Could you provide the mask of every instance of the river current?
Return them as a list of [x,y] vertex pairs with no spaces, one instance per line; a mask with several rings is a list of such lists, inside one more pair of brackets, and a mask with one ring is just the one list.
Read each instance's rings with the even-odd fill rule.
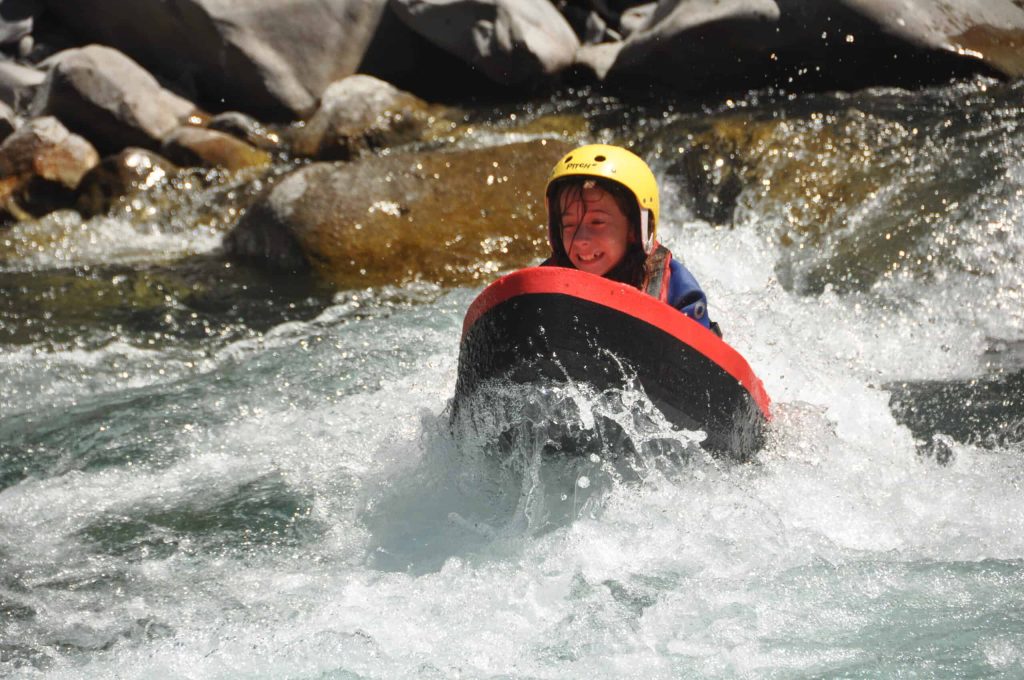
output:
[[[766,447],[745,464],[704,455],[699,434],[673,431],[638,392],[599,396],[580,388],[547,386],[542,399],[514,394],[473,429],[450,425],[462,316],[482,285],[445,290],[426,283],[332,294],[236,271],[217,257],[219,225],[148,204],[146,219],[119,214],[73,223],[61,248],[4,264],[0,376],[0,676],[52,678],[602,678],[1021,677],[1024,664],[1024,88],[979,80],[916,92],[877,90],[854,95],[750,96],[693,112],[588,98],[595,137],[634,144],[650,159],[663,187],[663,241],[684,259],[710,296],[710,312],[764,382],[775,412]],[[713,224],[693,206],[693,180],[679,170],[680,153],[710,122],[741,114],[780,124],[782,143],[757,163],[758,187],[740,191],[730,221]],[[614,438],[579,460],[542,455],[545,426],[569,413],[581,432],[614,418],[640,455],[627,458]],[[46,300],[83,284],[109,295],[142,285],[158,299],[145,313],[113,305],[80,317],[49,311]],[[234,298],[190,305],[153,281],[160,268],[225,270]],[[889,173],[870,191],[845,186],[879,167]],[[821,201],[836,203],[812,231],[800,222]],[[252,189],[213,181],[218,199]],[[822,185],[793,199],[777,187]],[[544,110],[580,108],[577,100],[542,103]],[[494,121],[508,116],[504,109],[474,114]]]

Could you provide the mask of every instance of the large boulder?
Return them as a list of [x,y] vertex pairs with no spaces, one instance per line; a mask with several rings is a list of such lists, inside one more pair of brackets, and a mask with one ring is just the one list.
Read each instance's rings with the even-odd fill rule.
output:
[[4,178],[0,187],[0,216],[20,219],[41,215],[69,204],[82,177],[99,163],[99,154],[88,141],[70,132],[55,118],[45,117],[30,121],[9,136],[0,146],[0,178]]
[[579,40],[569,24],[548,0],[392,0],[392,6],[399,18],[427,40],[466,61],[496,82],[513,85],[523,85],[562,71],[574,63]]
[[582,47],[577,59],[601,78],[625,83],[654,81],[689,90],[744,88],[776,83],[790,89],[824,87],[855,87],[886,82],[931,82],[975,71],[999,73],[1012,77],[1024,75],[1024,10],[1016,0],[966,0],[954,4],[940,0],[837,0],[823,4],[798,0],[662,0],[644,22],[624,42]]
[[475,280],[506,268],[520,266],[545,252],[543,189],[547,169],[570,148],[568,143],[542,140],[481,149],[372,157],[346,164],[315,163],[289,174],[251,207],[224,243],[228,254],[276,269],[311,269],[339,289],[424,279],[448,285]]
[[842,0],[844,4],[878,26],[879,30],[925,49],[944,51],[969,59],[975,59],[1007,76],[1016,78],[1024,75],[1024,9],[1020,0],[959,0],[954,3],[943,0]]
[[164,137],[195,114],[195,106],[190,102],[161,87],[153,76],[131,59],[116,50],[98,45],[91,45],[86,47],[66,50],[51,57],[43,63],[49,70],[46,80],[37,93],[32,105],[33,115],[55,115],[71,129],[88,138],[104,153],[112,153],[129,146],[157,148]]
[[371,76],[353,75],[333,84],[324,92],[320,108],[293,136],[291,148],[298,155],[326,160],[348,160],[364,151],[413,141],[420,138],[437,118],[439,112],[417,97]]
[[133,0],[46,0],[48,9],[84,38],[116,47],[161,76],[176,82],[211,108],[232,108],[273,118],[304,117],[313,111],[320,95],[329,84],[356,71],[388,0]]

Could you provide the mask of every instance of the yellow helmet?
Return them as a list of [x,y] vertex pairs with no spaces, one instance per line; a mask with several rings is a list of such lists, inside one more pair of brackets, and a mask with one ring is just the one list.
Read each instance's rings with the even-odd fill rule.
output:
[[593,144],[580,147],[569,152],[554,166],[548,178],[545,193],[547,197],[554,182],[567,176],[589,176],[607,179],[623,185],[633,194],[640,209],[641,241],[646,252],[650,252],[655,242],[659,215],[659,193],[656,179],[649,167],[639,156],[622,147],[602,144]]

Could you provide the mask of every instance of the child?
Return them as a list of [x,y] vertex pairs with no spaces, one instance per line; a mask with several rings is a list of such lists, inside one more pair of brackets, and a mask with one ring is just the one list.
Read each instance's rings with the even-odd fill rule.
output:
[[617,146],[595,144],[581,147],[570,152],[557,163],[549,176],[546,192],[549,233],[552,255],[542,265],[574,268],[631,285],[667,303],[721,336],[718,326],[708,318],[706,297],[693,276],[656,238],[659,215],[659,199],[656,179],[646,163],[632,152]]

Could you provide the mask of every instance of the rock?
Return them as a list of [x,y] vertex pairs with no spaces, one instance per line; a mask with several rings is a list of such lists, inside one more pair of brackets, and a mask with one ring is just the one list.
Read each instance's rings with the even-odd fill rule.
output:
[[747,59],[751,53],[761,54],[761,35],[772,31],[781,14],[775,0],[675,0],[659,2],[644,29],[633,33],[610,59],[609,50],[582,52],[580,61],[591,67],[599,78],[617,78],[671,81],[697,89],[748,68]]
[[190,126],[181,126],[165,137],[162,148],[164,154],[172,161],[182,166],[201,166],[225,168],[230,171],[237,171],[245,168],[269,165],[272,157],[265,151],[256,148],[226,133]]
[[35,16],[39,13],[38,0],[3,0],[0,4],[0,45],[18,44],[24,38],[31,35]]
[[34,174],[44,179],[59,183],[70,189],[76,188],[83,175],[99,162],[99,156],[91,144],[80,136],[70,133],[55,117],[45,117],[32,120],[7,138],[0,147],[0,176]]
[[793,90],[825,87],[851,89],[880,84],[937,82],[979,71],[1017,77],[1024,74],[1024,8],[1015,0],[968,0],[955,4],[940,0],[838,0],[824,4],[797,0],[661,0],[641,28],[630,30],[628,40],[600,49],[581,49],[577,60],[602,79],[625,83],[662,83],[683,91],[743,89],[775,84]]
[[648,27],[655,12],[657,2],[650,2],[630,8],[623,12],[620,18],[620,30],[625,38]]
[[543,189],[548,168],[571,147],[564,142],[535,141],[482,149],[370,157],[343,165],[316,163],[289,174],[253,205],[225,241],[225,251],[236,257],[280,269],[312,269],[337,289],[398,283],[420,278],[444,284],[462,283],[527,263],[545,252],[546,240]]
[[18,219],[45,214],[55,209],[69,205],[82,176],[99,162],[99,155],[88,141],[70,132],[53,117],[45,117],[30,121],[12,134],[0,146],[0,178],[4,178],[0,186],[0,214]]
[[210,108],[228,107],[251,113],[268,120],[308,116],[312,112],[321,93],[331,83],[356,71],[388,0],[131,0],[45,0],[48,10],[77,31],[82,38],[114,46],[208,104]]
[[962,0],[952,3],[941,0],[913,0],[901,2],[890,0],[843,0],[843,4],[878,25],[879,29],[923,48],[949,52],[968,59],[977,59],[1008,77],[1016,78],[1024,75],[1024,8],[1018,0]]
[[372,76],[354,75],[334,83],[325,91],[320,108],[308,122],[294,134],[291,145],[295,154],[326,160],[347,160],[367,150],[391,146],[419,139],[435,119],[427,103]]
[[527,85],[541,78],[555,74],[571,66],[580,43],[570,25],[547,0],[392,0],[392,6],[401,20],[432,43],[459,57],[499,83],[513,85]]
[[188,119],[195,111],[195,105],[161,87],[153,76],[136,63],[118,51],[99,45],[90,46],[61,52],[43,62],[49,69],[46,80],[37,93],[31,109],[35,115],[56,115],[71,129],[88,138],[103,152],[112,153],[129,146],[157,148],[164,137]]
[[12,109],[6,104],[0,101],[0,143],[7,139],[18,127],[18,123],[17,118]]
[[259,149],[270,151],[278,150],[282,145],[281,135],[256,119],[241,112],[225,112],[210,118],[207,128],[231,135]]
[[0,60],[0,100],[16,110],[20,110],[23,105],[31,101],[37,87],[45,81],[45,73],[34,68],[22,66],[13,62],[9,62]]
[[113,203],[120,197],[151,188],[169,176],[175,174],[179,168],[164,157],[145,149],[130,147],[116,154],[102,159],[100,163],[83,176],[78,188],[77,208],[83,215],[91,216],[108,212]]

